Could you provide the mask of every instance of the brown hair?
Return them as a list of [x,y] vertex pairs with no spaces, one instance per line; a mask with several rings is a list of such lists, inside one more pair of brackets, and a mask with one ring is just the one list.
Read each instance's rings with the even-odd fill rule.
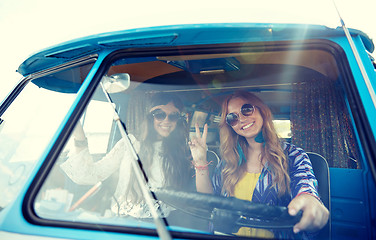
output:
[[[189,189],[192,181],[191,164],[191,158],[188,144],[189,130],[186,120],[183,117],[178,119],[175,129],[170,134],[168,137],[162,138],[162,166],[164,173],[164,187],[167,187],[175,189]],[[140,151],[139,155],[142,165],[142,167],[147,176],[150,176],[151,168],[154,159],[153,158],[155,154],[153,144],[159,139],[158,134],[153,125],[154,119],[147,109],[145,124],[141,124],[144,126],[140,135]],[[178,96],[172,93],[156,93],[151,97],[150,104],[146,107],[149,109],[159,105],[166,105],[171,102],[178,110],[181,114],[184,110],[184,104]],[[132,176],[126,192],[126,194],[129,199],[137,203],[142,200],[142,196],[138,182]]]
[[248,144],[245,138],[239,135],[226,123],[225,119],[228,112],[228,105],[231,99],[240,98],[255,106],[259,110],[263,120],[262,133],[265,140],[261,155],[261,159],[266,161],[273,175],[273,186],[278,185],[278,195],[282,195],[290,191],[290,178],[288,172],[288,163],[272,121],[273,117],[270,108],[259,98],[254,94],[244,91],[238,91],[227,97],[222,104],[222,111],[220,125],[220,147],[222,156],[226,163],[222,171],[223,185],[222,191],[226,191],[228,194],[233,195],[235,186],[245,173],[245,169],[242,163],[239,167],[239,153],[237,149],[238,142],[246,157],[248,150]]

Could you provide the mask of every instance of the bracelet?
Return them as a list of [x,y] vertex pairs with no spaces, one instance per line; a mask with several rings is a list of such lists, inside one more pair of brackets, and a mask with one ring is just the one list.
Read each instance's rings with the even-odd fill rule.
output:
[[209,165],[213,162],[211,161],[204,165],[200,166],[196,165],[194,161],[192,161],[192,165],[194,166],[195,170],[207,170]]
[[83,147],[88,147],[88,142],[86,137],[84,140],[80,140],[74,139],[74,144],[76,147],[85,148]]

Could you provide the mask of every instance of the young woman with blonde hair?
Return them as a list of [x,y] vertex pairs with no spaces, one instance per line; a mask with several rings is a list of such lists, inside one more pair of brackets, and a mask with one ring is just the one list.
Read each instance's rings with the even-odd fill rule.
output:
[[[237,198],[270,205],[287,206],[289,211],[290,215],[296,215],[298,211],[303,210],[302,219],[292,228],[295,234],[302,231],[309,232],[316,231],[324,227],[328,221],[329,213],[319,198],[317,191],[317,181],[313,173],[310,161],[306,153],[301,149],[287,142],[281,142],[273,126],[271,110],[261,99],[249,92],[239,91],[227,97],[222,104],[222,112],[220,124],[220,140],[221,160],[211,180],[207,169],[206,150],[207,127],[205,124],[202,136],[196,124],[196,137],[189,141],[196,171],[196,187],[199,192],[219,194],[226,196],[233,196]],[[246,228],[242,228],[236,234],[240,235],[264,237],[277,237],[286,236],[286,233]]]

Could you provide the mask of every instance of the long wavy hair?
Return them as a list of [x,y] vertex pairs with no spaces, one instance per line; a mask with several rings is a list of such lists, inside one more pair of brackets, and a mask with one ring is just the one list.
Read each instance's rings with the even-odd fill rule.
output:
[[[154,120],[152,115],[149,111],[154,107],[160,105],[165,105],[172,103],[182,114],[184,110],[184,104],[175,94],[169,93],[157,93],[151,97],[149,106],[146,107],[146,118],[144,126],[140,135],[140,150],[139,155],[145,175],[150,177],[152,162],[155,154],[154,143],[158,141],[162,141],[162,167],[164,174],[164,187],[175,189],[186,189],[190,187],[191,177],[190,168],[191,156],[188,144],[189,132],[187,121],[183,116],[177,120],[175,129],[172,131],[168,137],[160,137],[154,127]],[[138,182],[130,185],[128,190],[129,196],[132,200],[138,202],[141,200]]]
[[239,153],[237,149],[238,142],[246,157],[249,150],[247,141],[243,136],[239,136],[226,122],[225,118],[228,113],[228,106],[231,99],[240,98],[256,107],[259,111],[263,119],[262,133],[265,140],[261,154],[261,160],[268,163],[268,170],[272,171],[273,177],[273,187],[277,187],[278,195],[281,196],[290,191],[290,178],[288,172],[288,163],[272,121],[273,117],[270,108],[259,98],[253,94],[245,91],[238,91],[227,97],[222,104],[222,111],[220,125],[220,147],[222,156],[226,163],[222,171],[223,185],[222,191],[227,193],[233,196],[235,186],[244,175],[246,170],[244,161],[239,167]]

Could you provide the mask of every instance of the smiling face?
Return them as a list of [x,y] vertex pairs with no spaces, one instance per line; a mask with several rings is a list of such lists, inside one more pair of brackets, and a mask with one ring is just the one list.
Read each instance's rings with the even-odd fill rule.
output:
[[241,98],[234,98],[229,101],[227,111],[229,113],[237,113],[239,116],[239,120],[232,128],[237,134],[246,138],[249,143],[250,139],[252,142],[261,130],[263,125],[263,119],[258,108],[256,107],[252,115],[248,116],[244,116],[241,112],[241,107],[245,104],[249,104],[251,103]]
[[161,119],[155,116],[153,121],[154,123],[154,128],[158,134],[162,137],[167,137],[175,130],[177,123],[177,121],[172,121],[170,115],[173,115],[180,114],[180,111],[176,108],[172,102],[169,103],[165,105],[160,105],[153,107],[149,112],[160,111],[158,112],[163,111],[166,115],[165,119]]

